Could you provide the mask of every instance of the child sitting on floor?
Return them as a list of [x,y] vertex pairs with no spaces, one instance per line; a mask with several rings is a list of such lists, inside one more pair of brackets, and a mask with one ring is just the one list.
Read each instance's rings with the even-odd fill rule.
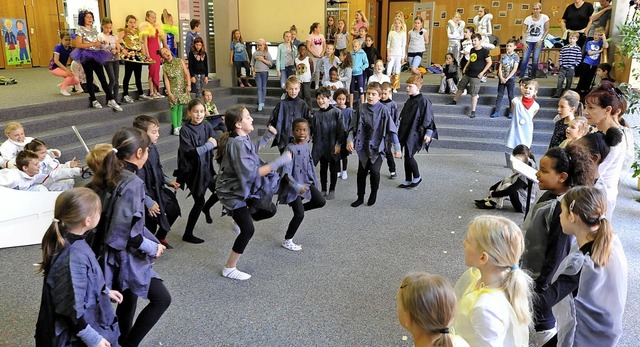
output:
[[0,170],[0,186],[12,189],[34,191],[49,191],[42,183],[44,182],[48,175],[39,173],[40,169],[38,155],[35,153],[27,150],[23,150],[18,153],[15,159],[17,169],[4,169]]
[[74,178],[80,176],[84,170],[80,167],[81,163],[74,157],[72,160],[62,164],[48,153],[47,147],[45,143],[38,139],[34,139],[25,146],[25,150],[32,151],[38,155],[40,173],[48,175],[48,177],[43,184],[51,191],[63,191],[68,190],[74,187],[75,182]]
[[[480,209],[503,209],[505,197],[509,199],[515,211],[521,213],[525,212],[526,203],[527,199],[531,200],[535,198],[535,195],[528,196],[527,187],[532,182],[520,173],[513,171],[510,175],[490,187],[488,197],[480,200],[475,200],[476,207]],[[535,158],[526,145],[518,145],[512,150],[512,155],[529,166],[536,167]]]

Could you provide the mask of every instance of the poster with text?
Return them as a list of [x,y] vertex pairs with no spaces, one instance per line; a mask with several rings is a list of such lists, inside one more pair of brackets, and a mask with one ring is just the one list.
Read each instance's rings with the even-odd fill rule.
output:
[[5,18],[1,18],[2,24],[2,35],[5,53],[8,65],[14,65],[31,64],[31,53],[29,47],[28,29],[27,28],[25,19]]

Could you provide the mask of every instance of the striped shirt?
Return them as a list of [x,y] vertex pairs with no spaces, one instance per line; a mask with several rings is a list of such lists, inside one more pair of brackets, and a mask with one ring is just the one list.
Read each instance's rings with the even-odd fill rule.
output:
[[582,57],[582,52],[580,47],[576,45],[573,46],[567,45],[561,49],[559,57],[559,67],[575,67],[579,65],[581,61]]

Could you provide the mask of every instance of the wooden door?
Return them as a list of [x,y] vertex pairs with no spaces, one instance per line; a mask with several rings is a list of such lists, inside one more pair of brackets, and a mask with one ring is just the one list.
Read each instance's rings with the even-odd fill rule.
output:
[[32,66],[48,66],[54,46],[60,42],[59,35],[60,30],[65,27],[62,4],[62,0],[26,0],[26,10],[30,33],[32,61]]
[[[4,0],[0,2],[0,18],[7,19],[9,18],[26,20],[27,18],[24,5],[23,0]],[[4,67],[11,68],[32,67],[31,63],[15,65],[13,60],[19,57],[19,49],[16,44],[14,49],[7,54],[7,46],[5,42],[6,31],[7,27],[5,22],[1,23],[3,39],[0,43],[0,47],[3,51],[2,58]],[[12,30],[15,24],[11,22]]]

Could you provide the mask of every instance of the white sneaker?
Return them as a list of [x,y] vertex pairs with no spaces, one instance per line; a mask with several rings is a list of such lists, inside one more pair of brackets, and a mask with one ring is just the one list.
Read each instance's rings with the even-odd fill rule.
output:
[[92,107],[96,109],[100,109],[103,108],[101,104],[96,100],[95,99],[92,103]]
[[486,83],[487,81],[487,77],[485,76],[483,76],[480,81],[482,82],[480,83]]
[[181,127],[176,127],[175,129],[174,127],[173,134],[173,135],[178,136],[180,135],[180,131]]
[[107,104],[108,106],[116,111],[118,111],[122,112],[123,110],[117,103],[114,99],[110,100],[109,100]]
[[152,97],[145,94],[141,94],[140,96],[139,94],[139,99],[148,100],[150,100],[154,99]]
[[75,86],[76,92],[76,94],[79,94],[84,92],[84,91],[80,84],[79,84]]
[[127,103],[134,103],[134,101],[130,96],[126,95],[123,97],[123,101]]
[[240,271],[236,268],[227,268],[225,267],[222,272],[222,276],[228,278],[238,280],[247,280],[252,277],[251,276],[250,274]]
[[466,95],[467,94],[467,90],[466,89],[464,90],[463,91],[461,95]]
[[302,249],[302,247],[301,246],[294,243],[293,243],[292,239],[285,239],[282,243],[282,247],[292,251],[298,251]]
[[63,96],[70,96],[71,94],[65,89],[61,89],[60,92]]
[[344,171],[343,171],[341,175],[341,179],[346,180],[348,179],[348,175],[346,170]]

